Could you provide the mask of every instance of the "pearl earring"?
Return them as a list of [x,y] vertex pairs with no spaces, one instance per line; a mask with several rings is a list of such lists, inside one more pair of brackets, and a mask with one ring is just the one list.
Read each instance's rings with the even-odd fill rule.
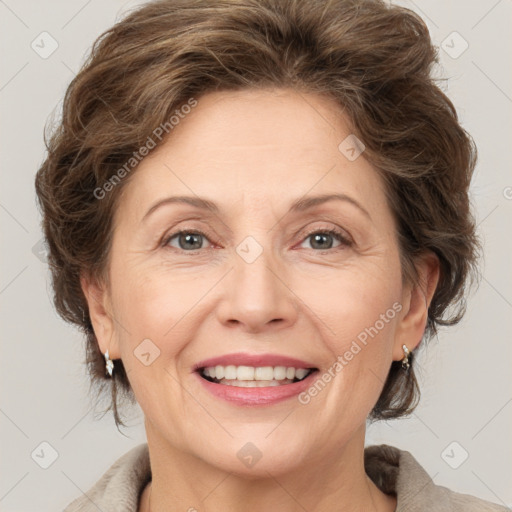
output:
[[106,363],[106,369],[110,377],[112,377],[113,369],[114,369],[114,365],[113,361],[109,358],[109,352],[108,349],[104,355]]
[[402,347],[404,354],[405,354],[404,357],[401,362],[402,362],[402,368],[407,371],[408,370],[410,366],[409,362],[409,358],[410,352],[406,345],[404,344]]

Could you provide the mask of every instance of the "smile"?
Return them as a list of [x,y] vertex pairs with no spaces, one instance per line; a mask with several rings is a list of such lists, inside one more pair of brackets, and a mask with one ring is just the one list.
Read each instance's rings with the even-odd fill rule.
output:
[[301,381],[316,369],[310,368],[299,368],[280,366],[264,366],[260,367],[231,365],[225,366],[218,365],[200,369],[200,373],[203,378],[211,382],[223,385],[239,387],[264,387],[281,386]]

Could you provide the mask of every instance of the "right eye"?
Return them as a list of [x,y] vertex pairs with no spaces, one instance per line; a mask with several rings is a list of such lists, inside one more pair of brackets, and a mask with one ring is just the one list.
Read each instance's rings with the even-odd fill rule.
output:
[[[165,248],[169,246],[182,251],[189,252],[202,249],[202,243],[203,239],[208,239],[206,234],[197,230],[181,230],[171,234],[165,238],[161,245]],[[176,239],[178,246],[172,245],[170,242]]]

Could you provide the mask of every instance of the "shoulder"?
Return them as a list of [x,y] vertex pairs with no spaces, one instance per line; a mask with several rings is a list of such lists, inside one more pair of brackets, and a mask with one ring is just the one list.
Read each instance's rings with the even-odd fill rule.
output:
[[423,512],[435,510],[437,512],[503,512],[511,510],[503,506],[466,494],[458,493],[440,485],[436,485],[425,470],[413,456],[410,452],[388,445],[383,444],[365,447],[365,469],[368,475],[372,480],[383,492],[397,494],[397,507],[396,512]]
[[137,512],[139,497],[144,487],[151,477],[149,454],[147,443],[143,443],[130,450],[119,458],[86,493],[76,499],[65,508],[63,512],[85,512],[103,510],[111,512]]

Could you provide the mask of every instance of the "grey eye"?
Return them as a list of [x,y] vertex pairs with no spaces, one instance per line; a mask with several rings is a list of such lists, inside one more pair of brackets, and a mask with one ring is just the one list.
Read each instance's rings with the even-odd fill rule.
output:
[[[203,248],[202,246],[203,242],[206,237],[203,233],[190,231],[182,231],[172,235],[167,239],[166,244],[181,250],[188,251],[198,250]],[[176,238],[178,245],[176,246],[170,242]]]

